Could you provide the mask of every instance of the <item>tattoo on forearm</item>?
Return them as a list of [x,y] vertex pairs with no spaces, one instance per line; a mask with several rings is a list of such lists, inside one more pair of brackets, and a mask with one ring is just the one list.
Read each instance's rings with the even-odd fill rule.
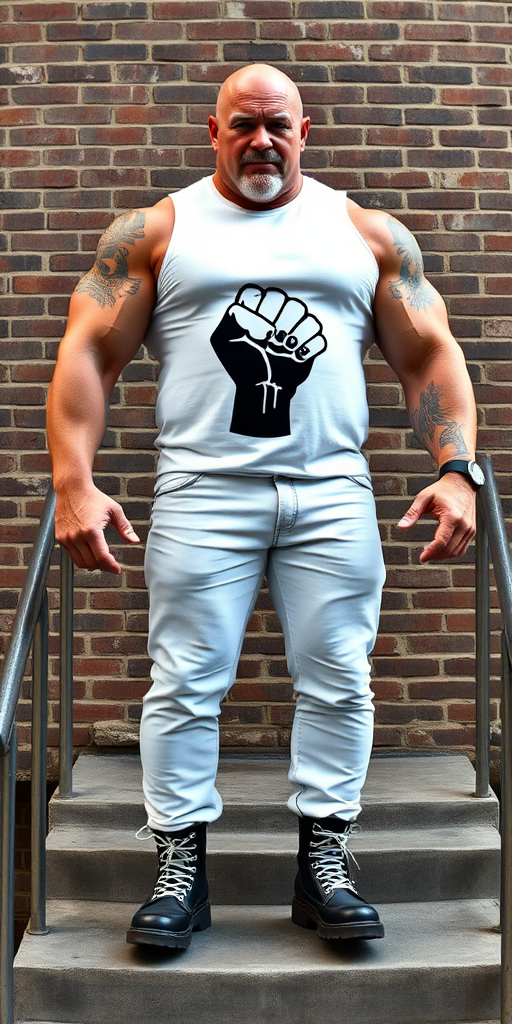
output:
[[141,278],[130,277],[128,271],[128,258],[129,250],[127,246],[135,244],[136,240],[144,238],[145,217],[141,211],[132,211],[116,219],[105,232],[99,244],[94,267],[82,278],[75,291],[89,294],[101,307],[114,306],[116,301],[123,296],[136,294],[141,284]]
[[413,308],[424,311],[431,306],[434,300],[434,292],[424,276],[422,255],[418,245],[412,234],[399,222],[388,218],[388,223],[393,239],[393,243],[397,248],[397,255],[403,256],[399,279],[390,282],[389,289],[391,296],[396,299],[406,298]]
[[431,381],[425,391],[421,392],[419,408],[414,409],[411,414],[411,420],[414,431],[420,442],[428,448],[432,454],[435,454],[435,436],[437,427],[444,427],[439,436],[438,443],[440,449],[450,445],[455,449],[451,457],[465,456],[469,454],[462,432],[462,425],[450,419],[448,412],[442,406],[442,388]]

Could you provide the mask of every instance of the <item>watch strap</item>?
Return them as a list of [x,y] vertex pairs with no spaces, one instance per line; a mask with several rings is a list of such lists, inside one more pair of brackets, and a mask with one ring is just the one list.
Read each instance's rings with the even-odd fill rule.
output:
[[468,460],[451,459],[442,465],[439,470],[439,479],[447,473],[450,472],[458,472],[470,477],[468,466]]

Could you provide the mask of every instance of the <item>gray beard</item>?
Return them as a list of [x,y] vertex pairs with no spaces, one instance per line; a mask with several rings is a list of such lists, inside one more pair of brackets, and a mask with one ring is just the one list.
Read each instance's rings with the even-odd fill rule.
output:
[[241,174],[238,179],[238,186],[242,195],[255,202],[265,202],[270,201],[278,195],[283,186],[283,178],[280,174],[254,173],[250,175]]

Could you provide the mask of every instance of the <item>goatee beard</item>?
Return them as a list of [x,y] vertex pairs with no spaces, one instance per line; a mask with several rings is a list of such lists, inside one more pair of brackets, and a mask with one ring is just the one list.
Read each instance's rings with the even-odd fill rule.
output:
[[255,202],[268,202],[275,198],[279,193],[283,186],[283,179],[280,174],[254,173],[250,175],[241,174],[238,179],[238,186],[243,196]]

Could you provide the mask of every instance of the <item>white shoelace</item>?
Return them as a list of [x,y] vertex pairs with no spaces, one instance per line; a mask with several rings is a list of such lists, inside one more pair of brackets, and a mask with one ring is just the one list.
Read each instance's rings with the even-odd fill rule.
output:
[[165,838],[155,835],[146,825],[137,832],[136,837],[142,841],[154,836],[157,845],[159,858],[159,874],[151,900],[157,899],[164,896],[174,896],[182,903],[190,888],[197,868],[192,863],[197,860],[195,837],[197,833],[193,832],[178,841],[171,837]]
[[360,826],[351,823],[346,832],[340,834],[323,828],[316,821],[313,827],[313,835],[317,837],[318,841],[311,841],[311,845],[314,849],[309,852],[309,857],[312,861],[312,866],[318,880],[328,895],[335,889],[346,888],[357,894],[356,888],[350,877],[349,870],[349,857],[359,870],[359,866],[355,857],[347,846],[348,839],[361,831]]

